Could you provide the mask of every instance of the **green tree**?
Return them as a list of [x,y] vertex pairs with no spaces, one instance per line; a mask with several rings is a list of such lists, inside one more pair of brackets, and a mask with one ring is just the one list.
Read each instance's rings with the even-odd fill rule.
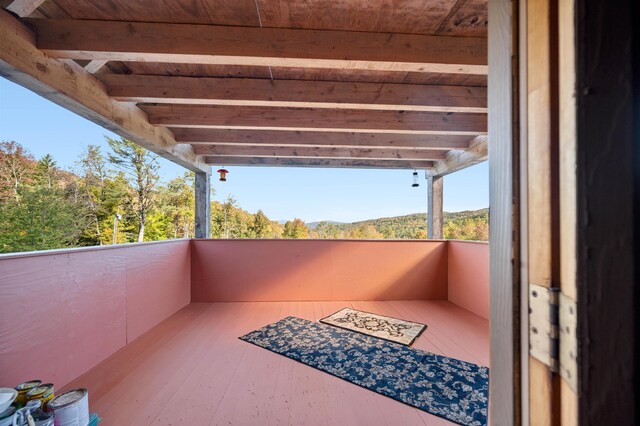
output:
[[250,227],[250,238],[268,238],[272,233],[271,223],[267,217],[262,211],[263,210],[259,210],[253,217],[253,221]]
[[192,172],[187,172],[183,176],[174,178],[159,190],[159,205],[163,215],[169,218],[170,222],[169,233],[166,237],[171,238],[188,238],[194,235],[195,221],[194,212],[195,208],[194,175]]
[[138,222],[138,230],[137,241],[141,243],[144,239],[145,226],[149,212],[152,210],[155,204],[155,187],[159,177],[157,173],[159,167],[157,156],[140,146],[131,141],[124,139],[116,140],[107,137],[107,141],[113,152],[109,154],[109,161],[124,171],[135,194],[132,206]]
[[303,239],[309,237],[309,231],[307,227],[303,221],[296,217],[293,221],[287,221],[284,226],[283,237],[293,239]]
[[364,224],[359,226],[353,230],[349,234],[349,238],[356,239],[383,239],[384,235],[378,231],[372,224],[364,225]]

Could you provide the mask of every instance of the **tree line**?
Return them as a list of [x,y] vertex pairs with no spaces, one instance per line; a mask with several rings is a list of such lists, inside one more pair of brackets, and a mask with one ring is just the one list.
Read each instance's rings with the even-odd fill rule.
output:
[[[0,253],[14,252],[194,237],[195,224],[194,211],[194,174],[189,172],[165,182],[160,181],[158,156],[128,140],[107,138],[108,151],[104,152],[99,145],[89,145],[79,156],[72,170],[65,170],[57,165],[55,158],[49,154],[37,159],[24,147],[15,141],[0,141]],[[426,215],[413,215],[347,224],[334,224],[323,221],[311,230],[301,219],[294,219],[283,224],[270,219],[260,210],[253,214],[239,207],[237,200],[230,196],[223,202],[213,201],[211,205],[211,238],[346,238],[369,239],[394,238],[426,238]],[[488,213],[480,212],[474,215],[445,214],[445,237],[449,238],[482,240],[488,237]]]

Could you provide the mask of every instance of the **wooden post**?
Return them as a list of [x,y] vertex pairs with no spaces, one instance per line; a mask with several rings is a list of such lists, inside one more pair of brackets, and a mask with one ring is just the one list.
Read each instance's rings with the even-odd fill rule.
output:
[[428,239],[443,239],[443,176],[430,176],[427,181],[428,201]]
[[518,18],[519,14],[518,2],[507,0],[490,0],[488,4],[489,25],[488,32],[490,74],[488,81],[488,114],[490,213],[490,336],[491,342],[490,401],[490,413],[491,423],[497,425],[513,425],[528,424],[521,416],[520,405],[520,284],[519,280],[520,270],[520,230],[518,222],[519,191],[518,98],[519,83],[518,76],[519,53],[516,34],[519,30]]
[[210,238],[210,194],[211,190],[209,174],[202,172],[195,172],[195,238]]

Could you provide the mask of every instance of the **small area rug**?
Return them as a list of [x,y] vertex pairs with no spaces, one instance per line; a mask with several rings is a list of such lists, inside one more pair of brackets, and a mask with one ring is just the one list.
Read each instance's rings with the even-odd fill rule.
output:
[[378,393],[457,423],[465,425],[481,426],[487,423],[489,380],[489,369],[478,365],[430,353],[369,336],[295,317],[288,317],[244,335],[241,339],[328,373]]
[[320,322],[369,335],[405,345],[410,346],[415,340],[427,327],[425,324],[417,323],[348,308],[345,308],[327,317],[320,319]]

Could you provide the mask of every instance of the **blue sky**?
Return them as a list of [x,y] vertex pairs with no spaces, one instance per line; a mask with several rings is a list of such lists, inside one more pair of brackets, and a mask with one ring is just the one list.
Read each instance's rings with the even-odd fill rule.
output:
[[[420,172],[420,188],[411,188],[411,170],[384,170],[242,167],[241,167],[228,166],[229,173],[227,182],[219,182],[214,174],[212,182],[216,192],[214,198],[222,201],[231,193],[241,207],[253,213],[260,209],[272,220],[300,218],[307,222],[326,220],[349,222],[373,218],[401,215],[426,211],[426,189],[423,172]],[[108,150],[103,136],[118,137],[101,127],[60,107],[41,97],[0,77],[0,140],[14,140],[24,146],[37,158],[50,152],[62,168],[73,169],[75,161],[88,144],[97,144]],[[458,211],[488,207],[488,166],[486,162],[444,177],[444,211]],[[162,179],[166,181],[183,173],[185,169],[160,157]]]

